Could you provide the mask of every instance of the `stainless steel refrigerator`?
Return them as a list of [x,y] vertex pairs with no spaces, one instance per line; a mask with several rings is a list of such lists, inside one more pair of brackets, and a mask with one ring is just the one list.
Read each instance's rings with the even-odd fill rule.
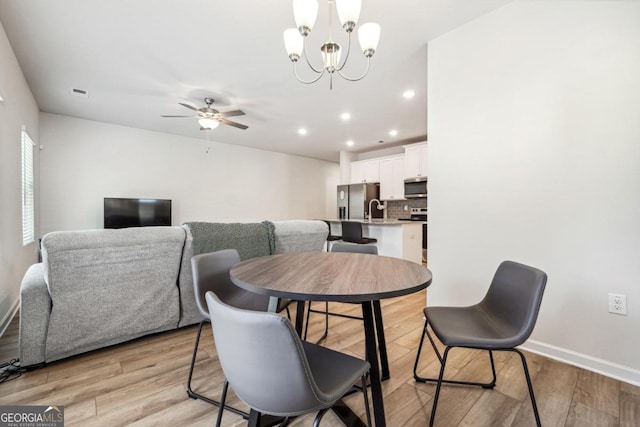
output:
[[[373,199],[379,199],[379,184],[352,184],[350,185],[339,185],[337,188],[337,197],[338,219],[368,219],[369,202]],[[383,218],[383,210],[376,209],[377,205],[375,202],[372,208],[374,218]]]

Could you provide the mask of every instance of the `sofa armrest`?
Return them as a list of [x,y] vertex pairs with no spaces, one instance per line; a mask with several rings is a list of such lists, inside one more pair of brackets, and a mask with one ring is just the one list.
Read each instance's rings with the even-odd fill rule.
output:
[[45,362],[45,353],[47,332],[51,310],[51,298],[44,277],[43,263],[33,264],[27,271],[21,283],[20,296],[19,355],[21,366],[25,367]]
[[178,327],[182,327],[197,323],[202,320],[202,316],[199,311],[195,300],[195,296],[191,264],[191,259],[194,255],[193,238],[191,231],[188,225],[183,225],[186,234],[185,243],[183,250],[179,280],[180,302],[180,319]]

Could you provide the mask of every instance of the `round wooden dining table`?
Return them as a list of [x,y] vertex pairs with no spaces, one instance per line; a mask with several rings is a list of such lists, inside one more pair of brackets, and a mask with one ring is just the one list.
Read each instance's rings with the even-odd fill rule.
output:
[[[272,297],[270,307],[275,307],[278,298],[285,298],[297,301],[324,301],[361,303],[364,325],[366,356],[371,365],[370,378],[374,420],[377,427],[386,426],[379,363],[379,351],[383,371],[388,370],[380,300],[407,295],[424,289],[431,284],[432,274],[428,269],[411,261],[383,256],[355,253],[310,252],[280,254],[250,259],[235,265],[230,271],[231,280],[238,286],[252,292]],[[350,425],[364,425],[342,401],[332,408],[341,419]],[[296,329],[301,334],[305,304],[297,304]]]

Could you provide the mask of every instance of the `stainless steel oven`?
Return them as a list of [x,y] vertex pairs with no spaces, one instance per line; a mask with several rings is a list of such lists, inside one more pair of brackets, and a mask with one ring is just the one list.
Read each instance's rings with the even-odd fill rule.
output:
[[404,192],[405,198],[427,198],[427,178],[425,177],[416,178],[406,179],[404,185]]

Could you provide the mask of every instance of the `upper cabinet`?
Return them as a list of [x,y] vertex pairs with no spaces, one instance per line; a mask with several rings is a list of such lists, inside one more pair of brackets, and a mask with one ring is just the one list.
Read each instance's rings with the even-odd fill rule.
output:
[[405,166],[404,177],[406,178],[427,177],[427,143],[413,144],[405,147]]
[[404,156],[397,156],[399,157],[388,158],[380,160],[380,200],[404,200],[404,189],[405,161]]
[[365,161],[359,161],[351,163],[351,184],[360,183],[373,183],[380,182],[380,160],[367,160]]

